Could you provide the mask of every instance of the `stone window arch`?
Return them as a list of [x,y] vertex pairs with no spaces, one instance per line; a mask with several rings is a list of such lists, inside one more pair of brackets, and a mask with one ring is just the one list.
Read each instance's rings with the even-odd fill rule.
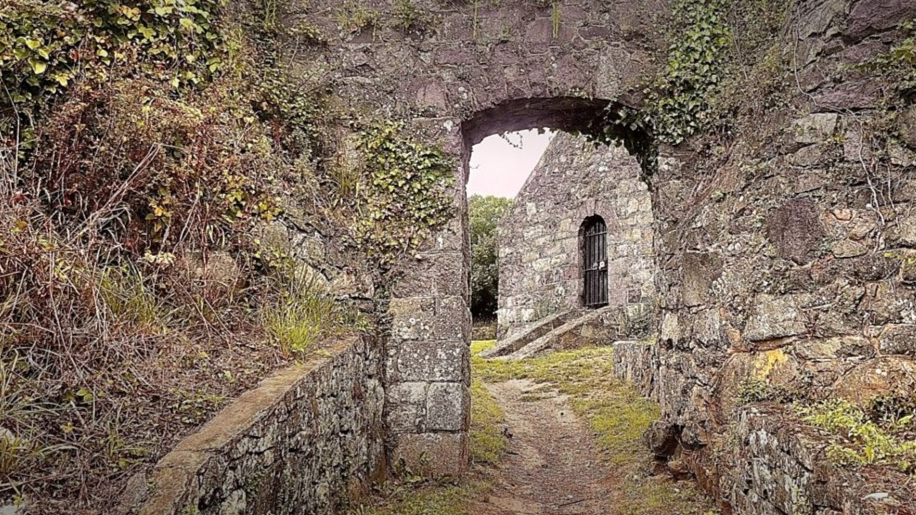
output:
[[580,258],[582,274],[582,292],[581,299],[583,307],[594,308],[606,306],[609,299],[607,241],[607,224],[601,216],[594,215],[585,218],[580,227]]

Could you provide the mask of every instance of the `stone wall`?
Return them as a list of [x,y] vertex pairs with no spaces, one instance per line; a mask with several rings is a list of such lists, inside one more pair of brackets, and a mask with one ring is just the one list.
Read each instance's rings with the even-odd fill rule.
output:
[[[723,507],[738,513],[904,513],[893,506],[916,506],[916,495],[890,467],[867,467],[854,473],[877,484],[869,489],[844,488],[825,478],[830,462],[823,454],[827,433],[800,443],[808,434],[789,405],[766,409],[742,404],[741,391],[750,383],[764,392],[762,396],[785,403],[796,400],[807,406],[838,397],[870,410],[876,398],[911,399],[916,377],[915,296],[909,262],[914,250],[916,172],[913,142],[908,141],[906,121],[913,111],[893,86],[860,66],[902,39],[895,27],[916,15],[916,3],[900,0],[804,0],[795,3],[771,55],[784,56],[778,67],[766,62],[752,72],[768,78],[732,94],[761,101],[744,102],[732,121],[734,138],[727,148],[699,139],[675,149],[662,149],[659,171],[652,179],[662,316],[655,383],[664,418],[653,431],[659,449],[669,448],[672,440],[681,445],[683,459],[710,491],[718,493]],[[861,501],[863,495],[885,493],[884,500]],[[771,97],[760,89],[783,83]]]
[[[651,178],[658,296],[662,313],[655,380],[663,417],[656,429],[680,444],[679,456],[721,502],[722,510],[764,515],[784,511],[786,504],[755,502],[775,478],[801,475],[733,474],[736,463],[740,470],[778,471],[804,465],[806,455],[738,442],[740,457],[730,456],[734,418],[744,408],[735,401],[742,382],[753,377],[776,389],[793,391],[812,401],[838,396],[865,405],[879,396],[911,395],[916,382],[913,254],[916,250],[913,214],[913,108],[888,99],[900,92],[856,65],[887,50],[902,36],[894,27],[916,14],[916,4],[908,0],[796,0],[783,27],[765,34],[780,44],[759,56],[759,65],[735,93],[723,131],[661,152],[658,172]],[[389,457],[418,466],[431,462],[431,472],[461,472],[466,465],[469,314],[467,308],[468,237],[464,188],[470,147],[491,133],[529,128],[584,129],[600,110],[628,105],[639,109],[640,85],[665,47],[658,33],[672,9],[666,0],[562,1],[560,25],[549,6],[527,0],[473,3],[426,0],[414,2],[434,19],[424,30],[402,30],[388,0],[367,0],[360,3],[381,13],[372,26],[356,31],[341,22],[341,1],[295,1],[280,18],[289,23],[308,22],[329,38],[322,45],[291,41],[283,55],[305,82],[338,94],[334,108],[363,117],[404,120],[412,134],[456,157],[455,219],[404,264],[405,279],[390,286],[392,329],[385,360]],[[854,490],[816,499],[801,513],[858,513]],[[914,504],[905,489],[887,487],[888,495]],[[815,483],[795,481],[792,488],[813,492]],[[794,441],[779,439],[780,450]],[[773,97],[764,88],[780,89]]]
[[372,481],[385,478],[382,410],[384,396],[381,385],[381,355],[366,339],[354,338],[334,343],[326,348],[327,356],[314,356],[304,365],[291,367],[275,374],[228,406],[196,433],[185,439],[149,472],[135,476],[129,483],[116,513],[146,515],[240,515],[244,514],[311,515],[336,513],[363,494]]
[[563,311],[580,309],[583,305],[583,259],[581,249],[581,228],[586,217],[601,215],[607,226],[608,286],[610,307],[621,308],[635,319],[631,326],[647,328],[652,325],[655,298],[651,199],[645,183],[639,179],[641,165],[621,147],[597,146],[583,138],[561,133],[556,137],[518,195],[515,203],[500,224],[498,333],[501,340],[523,331],[545,317]]

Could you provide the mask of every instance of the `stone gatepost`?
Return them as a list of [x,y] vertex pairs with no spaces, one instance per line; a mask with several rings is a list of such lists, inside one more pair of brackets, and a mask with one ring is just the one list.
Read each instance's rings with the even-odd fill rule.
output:
[[416,130],[423,133],[424,141],[436,142],[447,152],[456,157],[456,177],[454,194],[456,215],[449,224],[430,239],[411,261],[404,264],[404,276],[393,289],[390,303],[391,333],[386,352],[386,417],[390,465],[395,472],[406,470],[427,476],[460,475],[468,466],[468,431],[470,420],[470,367],[469,254],[465,169],[463,146],[457,124],[448,119],[415,120]]

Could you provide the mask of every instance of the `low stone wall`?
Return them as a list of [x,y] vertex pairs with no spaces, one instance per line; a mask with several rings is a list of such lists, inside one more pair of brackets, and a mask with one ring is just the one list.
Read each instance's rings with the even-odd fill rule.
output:
[[[897,510],[909,507],[913,501],[912,492],[908,489],[909,477],[886,468],[852,470],[835,466],[826,454],[829,443],[826,435],[811,426],[801,423],[791,408],[774,403],[739,404],[732,402],[728,411],[720,415],[730,421],[727,434],[711,442],[711,448],[699,453],[679,442],[680,436],[664,423],[655,423],[646,434],[647,444],[674,470],[684,470],[683,465],[698,474],[697,480],[706,492],[717,492],[735,514],[748,515],[796,514],[831,515],[855,515],[911,512]],[[623,341],[614,343],[614,375],[633,384],[647,397],[659,400],[659,346],[642,342]]]
[[161,515],[322,514],[330,514],[344,507],[350,498],[358,497],[371,480],[383,477],[385,471],[382,418],[384,395],[380,380],[380,354],[364,339],[355,338],[332,343],[326,356],[311,358],[307,364],[288,368],[278,372],[228,406],[200,430],[184,440],[158,463],[150,473],[134,476],[123,494],[118,514]]

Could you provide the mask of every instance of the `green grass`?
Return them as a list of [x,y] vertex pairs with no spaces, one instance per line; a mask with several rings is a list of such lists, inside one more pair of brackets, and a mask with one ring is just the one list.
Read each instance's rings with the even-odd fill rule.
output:
[[480,353],[494,345],[492,341],[472,342],[472,370],[476,381],[497,382],[513,379],[526,379],[545,384],[570,397],[573,410],[586,421],[594,432],[604,459],[616,473],[620,481],[613,503],[608,509],[608,515],[641,515],[700,514],[708,512],[708,506],[698,495],[692,483],[682,482],[676,484],[657,478],[646,477],[645,469],[651,457],[642,440],[643,435],[653,421],[661,415],[658,404],[644,398],[631,386],[615,378],[613,374],[613,350],[608,347],[588,348],[551,354],[522,361],[486,360],[479,357]]
[[468,481],[463,484],[453,485],[430,485],[424,486],[402,485],[389,492],[386,501],[380,505],[372,507],[364,506],[350,512],[349,515],[466,515],[465,505],[466,501],[480,496],[488,487],[484,482]]
[[263,312],[264,326],[285,355],[301,355],[310,349],[314,342],[334,325],[335,310],[336,302],[312,281],[300,281],[288,294],[277,302],[266,307]]
[[876,421],[871,419],[864,409],[843,400],[833,399],[808,407],[796,408],[803,420],[832,434],[835,438],[827,450],[828,457],[836,463],[845,466],[890,465],[905,473],[916,474],[916,441],[906,437],[916,425],[916,414],[911,413],[898,418]]
[[507,441],[502,431],[502,425],[504,421],[504,415],[503,411],[486,389],[482,381],[474,378],[471,385],[471,400],[470,454],[474,463],[495,465],[506,452]]

